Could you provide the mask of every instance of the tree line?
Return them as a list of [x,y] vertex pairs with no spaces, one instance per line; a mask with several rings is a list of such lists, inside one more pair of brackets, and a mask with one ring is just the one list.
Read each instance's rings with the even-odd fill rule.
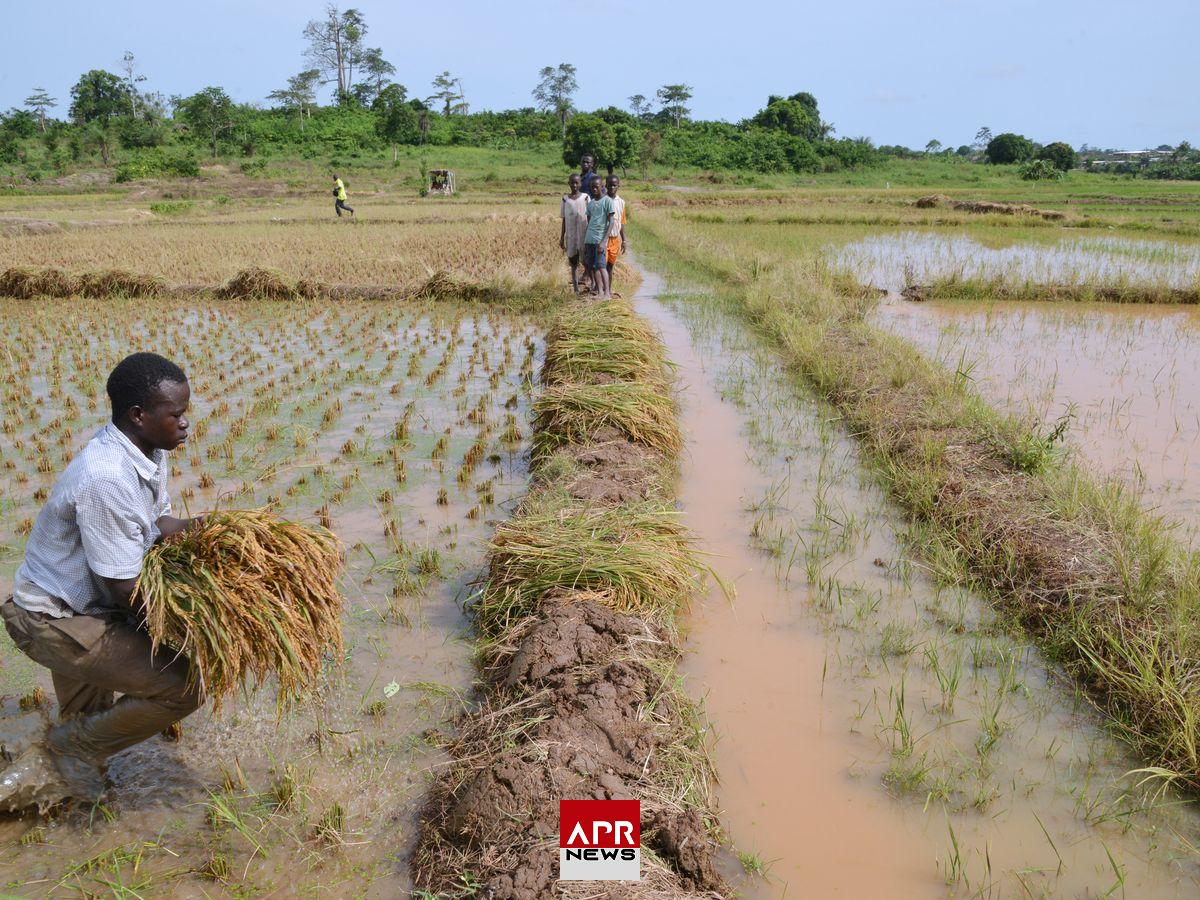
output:
[[[213,84],[187,96],[166,97],[145,87],[147,80],[131,51],[123,54],[116,73],[97,68],[82,74],[71,90],[65,120],[50,115],[63,104],[41,87],[34,88],[21,107],[0,116],[0,163],[23,166],[34,181],[46,167],[59,172],[89,156],[117,168],[117,179],[198,173],[198,154],[241,156],[260,159],[273,153],[341,156],[390,147],[394,160],[405,145],[468,145],[501,148],[540,148],[559,141],[564,161],[573,166],[584,151],[595,154],[600,165],[613,169],[647,171],[652,164],[761,172],[819,172],[873,165],[885,157],[917,155],[903,147],[875,147],[867,138],[836,138],[833,126],[822,119],[816,98],[809,92],[768,96],[763,109],[737,123],[691,119],[692,86],[682,82],[661,85],[650,95],[634,94],[623,108],[611,106],[585,113],[576,108],[577,69],[568,61],[540,68],[530,95],[534,105],[516,110],[472,112],[462,79],[448,70],[435,75],[425,96],[412,96],[381,47],[370,47],[368,22],[360,10],[329,5],[303,28],[303,68],[267,95],[268,107],[236,103],[222,87]],[[952,155],[995,164],[1019,164],[1025,178],[1057,177],[1077,164],[1076,152],[1063,141],[1041,146],[1014,132],[993,136],[983,127],[972,144],[951,150],[935,140],[926,144],[925,155]],[[1200,163],[1189,148],[1164,178],[1186,173]],[[320,88],[331,89],[332,103],[318,103]]]

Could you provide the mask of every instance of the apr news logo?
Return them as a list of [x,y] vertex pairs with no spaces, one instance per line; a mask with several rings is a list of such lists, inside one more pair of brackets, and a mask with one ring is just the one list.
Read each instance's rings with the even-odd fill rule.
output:
[[640,880],[640,800],[560,800],[560,880]]

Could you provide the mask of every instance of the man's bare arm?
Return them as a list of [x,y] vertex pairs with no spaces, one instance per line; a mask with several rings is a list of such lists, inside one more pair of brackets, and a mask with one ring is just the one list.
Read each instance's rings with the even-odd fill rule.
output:
[[186,530],[193,527],[197,527],[202,521],[204,517],[195,517],[188,519],[182,519],[164,515],[156,521],[156,525],[160,533],[161,538],[166,538]]
[[116,579],[101,577],[114,606],[121,609],[132,609],[131,599],[137,584],[138,578],[126,579]]

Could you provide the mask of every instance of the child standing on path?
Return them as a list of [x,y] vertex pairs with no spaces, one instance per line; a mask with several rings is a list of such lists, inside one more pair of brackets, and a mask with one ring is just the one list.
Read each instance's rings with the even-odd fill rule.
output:
[[600,178],[599,174],[595,171],[595,157],[590,153],[584,153],[581,158],[581,190],[587,196],[591,196],[591,186],[593,181]]
[[626,251],[627,245],[624,226],[627,220],[625,199],[619,197],[620,178],[615,175],[608,175],[606,182],[607,197],[613,201],[613,214],[607,240],[606,267],[610,295],[611,289],[613,268],[618,257]]
[[613,217],[613,200],[603,192],[604,185],[598,176],[591,183],[591,200],[588,204],[587,211],[588,223],[585,238],[585,263],[591,270],[594,293],[603,298],[611,297],[611,287],[606,266],[607,240]]
[[561,207],[562,226],[560,236],[560,247],[566,251],[571,271],[571,279],[574,293],[578,294],[580,290],[577,273],[587,228],[587,209],[589,197],[580,190],[581,176],[573,173],[568,180],[570,193],[563,196]]
[[341,217],[343,210],[348,211],[352,217],[354,214],[354,209],[346,205],[347,195],[343,181],[336,173],[334,176],[334,186],[333,193],[335,197],[335,211],[338,217]]

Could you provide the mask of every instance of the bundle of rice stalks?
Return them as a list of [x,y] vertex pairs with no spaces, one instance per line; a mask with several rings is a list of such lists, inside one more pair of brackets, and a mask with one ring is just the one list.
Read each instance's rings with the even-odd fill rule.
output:
[[85,296],[98,298],[117,295],[129,297],[143,297],[157,295],[166,291],[166,286],[162,279],[154,276],[113,269],[103,271],[82,273],[78,278],[78,293]]
[[567,384],[548,387],[534,403],[535,431],[532,450],[535,459],[541,459],[562,445],[584,442],[599,429],[608,426],[614,427],[629,440],[672,457],[681,452],[683,443],[676,419],[675,404],[668,391],[660,382],[615,382],[607,384]]
[[324,654],[342,652],[340,615],[342,602],[334,581],[343,555],[337,538],[326,530],[285,521],[264,510],[231,510],[209,513],[201,526],[162,542],[148,553],[133,602],[142,606],[153,644],[169,646],[192,660],[192,676],[207,696],[219,702],[250,677],[257,686],[271,673],[277,682],[280,706],[311,693],[317,685]]
[[40,296],[55,297],[68,297],[77,292],[77,280],[61,270],[54,268],[37,269],[28,267],[10,267],[0,275],[0,295],[24,299],[29,299]]
[[291,300],[297,297],[297,290],[285,281],[279,273],[258,267],[241,270],[223,286],[217,290],[217,296],[226,299],[248,299]]
[[301,297],[305,299],[314,299],[322,294],[327,292],[327,286],[318,281],[306,278],[303,278],[296,282],[296,293]]
[[664,503],[651,501],[614,506],[578,506],[556,494],[525,504],[519,515],[499,526],[489,545],[489,575],[476,611],[480,627],[490,634],[535,611],[543,597],[566,590],[603,595],[603,602],[617,611],[628,612],[670,628],[675,610],[692,595],[704,568],[677,511]]
[[546,357],[542,372],[543,383],[625,381],[664,382],[667,365],[661,345],[650,326],[636,315],[628,302],[618,300],[584,308],[571,310],[560,316],[547,339]]
[[426,282],[412,294],[413,299],[428,300],[438,300],[449,299],[465,301],[486,301],[498,299],[501,293],[493,286],[457,279],[443,271],[437,271]]

